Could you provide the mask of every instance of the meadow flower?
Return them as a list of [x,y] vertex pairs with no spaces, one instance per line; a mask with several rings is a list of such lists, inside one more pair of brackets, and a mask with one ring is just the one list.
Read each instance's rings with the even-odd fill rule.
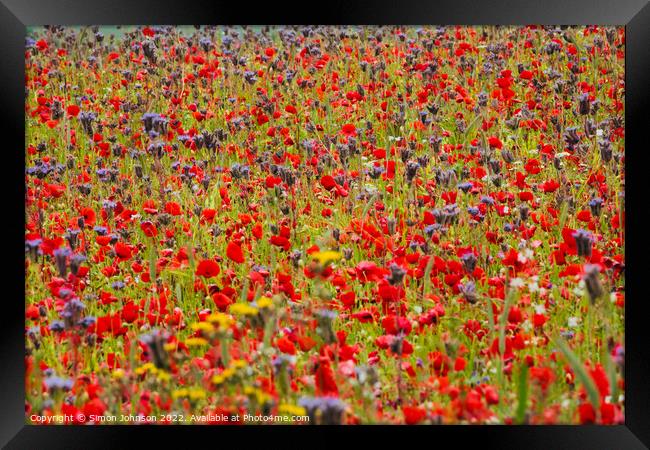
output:
[[473,304],[477,303],[478,299],[478,295],[476,291],[475,283],[471,281],[467,281],[460,286],[460,290],[464,298],[468,303]]
[[67,266],[68,262],[67,259],[71,252],[68,248],[61,248],[54,250],[53,255],[55,259],[57,269],[61,278],[65,277],[67,270]]
[[600,280],[600,267],[597,265],[586,265],[584,268],[584,274],[582,278],[592,303],[597,299],[605,294],[605,292]]
[[333,397],[304,397],[299,400],[298,405],[306,410],[307,413],[310,417],[312,423],[324,425],[338,425],[342,424],[344,411],[345,413],[346,405],[340,399]]
[[342,255],[341,253],[336,251],[329,250],[327,251],[321,251],[313,253],[310,256],[318,261],[322,266],[326,266],[331,263],[341,259]]
[[254,307],[244,303],[236,303],[229,306],[229,313],[240,316],[255,315],[259,313],[258,309]]
[[585,256],[589,257],[592,253],[593,237],[590,233],[584,230],[580,229],[574,232],[572,236],[575,240],[578,256]]

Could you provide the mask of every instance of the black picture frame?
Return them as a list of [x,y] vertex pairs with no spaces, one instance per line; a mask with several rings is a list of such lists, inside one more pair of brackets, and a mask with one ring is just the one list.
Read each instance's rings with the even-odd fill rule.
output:
[[[222,442],[226,434],[246,445],[252,437],[278,446],[304,438],[303,445],[323,444],[336,445],[359,433],[366,439],[384,440],[391,436],[406,444],[416,444],[411,434],[416,432],[419,445],[440,445],[445,441],[463,445],[469,441],[482,447],[541,449],[634,449],[650,447],[650,349],[647,345],[647,303],[644,280],[647,258],[644,239],[645,161],[648,145],[645,129],[648,125],[650,71],[650,6],[646,0],[548,0],[544,2],[503,0],[497,1],[450,0],[431,2],[411,0],[300,2],[268,2],[261,4],[215,0],[195,0],[180,2],[169,0],[147,0],[134,4],[127,0],[0,0],[0,95],[3,132],[3,181],[4,227],[5,283],[2,297],[2,347],[0,371],[0,443],[11,449],[62,448],[130,448],[137,438],[145,438],[149,446],[179,440],[183,446],[195,445],[200,438],[213,443]],[[303,24],[307,23],[348,24],[453,24],[470,25],[487,24],[626,25],[626,216],[626,266],[626,417],[624,426],[491,426],[397,427],[254,427],[225,427],[25,426],[24,410],[24,302],[24,271],[18,262],[25,258],[22,244],[24,229],[24,50],[26,27],[39,25],[188,24],[192,23],[249,24]]]

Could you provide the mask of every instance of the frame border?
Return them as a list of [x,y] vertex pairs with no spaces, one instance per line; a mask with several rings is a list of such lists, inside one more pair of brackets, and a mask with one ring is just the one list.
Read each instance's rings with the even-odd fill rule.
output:
[[[23,259],[22,236],[24,225],[24,43],[27,27],[45,24],[75,25],[82,24],[127,24],[256,23],[274,24],[291,23],[368,24],[384,23],[404,25],[431,24],[579,24],[626,25],[626,162],[631,155],[633,163],[626,164],[626,216],[642,214],[644,183],[647,117],[650,107],[648,88],[650,80],[650,5],[647,0],[574,0],[569,4],[564,0],[548,0],[543,3],[506,0],[486,0],[480,3],[467,0],[420,2],[416,0],[347,2],[336,0],[321,4],[320,10],[305,10],[305,3],[283,4],[269,3],[259,6],[204,0],[185,1],[181,8],[171,0],[145,0],[132,5],[126,0],[22,0],[0,0],[0,97],[4,104],[0,111],[6,131],[3,137],[12,141],[14,147],[4,146],[12,155],[6,160],[11,166],[2,178],[10,205],[23,213],[22,219],[12,217],[2,225],[9,231],[7,260],[12,262]],[[650,389],[646,380],[650,373],[650,347],[645,345],[647,312],[643,280],[646,257],[643,251],[643,220],[628,220],[625,227],[626,242],[639,242],[626,248],[627,267],[626,274],[626,421],[624,426],[498,426],[391,427],[385,426],[340,427],[331,430],[326,427],[255,427],[256,438],[269,442],[284,434],[291,439],[308,430],[310,444],[336,444],[358,432],[378,440],[394,435],[404,442],[413,431],[432,442],[447,438],[457,443],[473,442],[504,449],[535,448],[597,449],[628,448],[650,448]],[[181,445],[215,437],[212,427],[157,427],[107,426],[89,427],[25,426],[24,421],[24,304],[17,299],[24,298],[24,271],[18,264],[10,264],[4,274],[11,291],[5,294],[2,334],[0,397],[4,414],[0,429],[0,443],[6,448],[100,448],[131,447],[134,436],[145,438],[147,443],[179,441]],[[221,427],[218,431],[247,444],[251,436],[249,427]]]

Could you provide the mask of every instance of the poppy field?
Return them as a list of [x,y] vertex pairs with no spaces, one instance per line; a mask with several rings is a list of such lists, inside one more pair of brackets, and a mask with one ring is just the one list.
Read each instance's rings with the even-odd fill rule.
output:
[[625,33],[623,27],[487,26],[358,27],[348,26],[213,27],[49,27],[29,28],[25,51],[25,411],[27,423],[96,424],[621,424],[624,420]]

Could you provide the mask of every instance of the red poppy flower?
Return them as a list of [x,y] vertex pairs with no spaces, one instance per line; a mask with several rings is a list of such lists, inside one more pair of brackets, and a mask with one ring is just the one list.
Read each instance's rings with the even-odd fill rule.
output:
[[67,107],[67,112],[69,116],[75,117],[79,114],[80,110],[80,108],[76,105],[71,105]]
[[329,191],[333,189],[333,188],[337,186],[337,184],[333,177],[329,175],[326,175],[321,178],[320,182],[323,187]]
[[296,353],[296,349],[294,344],[290,340],[285,337],[276,340],[276,346],[281,352],[286,353],[291,355],[295,355]]
[[287,252],[290,248],[290,242],[286,237],[280,236],[275,236],[275,235],[270,238],[270,243],[276,246],[281,247]]
[[165,212],[173,216],[180,216],[182,213],[181,205],[176,202],[168,202],[165,206]]
[[493,148],[502,149],[503,147],[503,145],[501,141],[498,137],[494,136],[492,136],[488,138],[488,142],[489,146]]
[[122,260],[126,260],[130,259],[132,255],[132,251],[130,246],[121,242],[117,242],[114,247],[115,252],[118,257]]
[[152,222],[148,221],[145,221],[140,224],[141,229],[147,237],[153,237],[157,236],[158,232],[157,228],[156,227]]
[[228,258],[233,261],[237,263],[242,263],[245,261],[242,249],[240,245],[233,241],[228,243],[226,253]]
[[352,124],[344,124],[342,128],[342,133],[347,136],[356,136],[356,127]]
[[207,259],[199,262],[199,263],[196,269],[196,275],[201,277],[210,278],[217,276],[220,272],[219,265],[213,260]]
[[427,414],[425,409],[421,407],[403,406],[402,409],[404,416],[405,423],[408,425],[414,425],[424,420]]

